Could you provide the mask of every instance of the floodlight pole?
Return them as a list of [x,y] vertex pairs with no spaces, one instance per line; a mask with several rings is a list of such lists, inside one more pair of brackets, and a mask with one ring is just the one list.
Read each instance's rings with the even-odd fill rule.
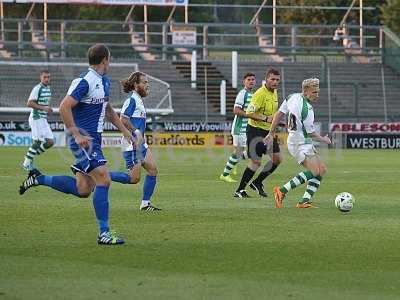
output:
[[360,42],[359,42],[361,50],[363,47],[363,0],[359,0],[359,15],[360,13],[359,19],[360,25],[359,34]]
[[188,22],[188,5],[185,5],[185,24],[189,23]]

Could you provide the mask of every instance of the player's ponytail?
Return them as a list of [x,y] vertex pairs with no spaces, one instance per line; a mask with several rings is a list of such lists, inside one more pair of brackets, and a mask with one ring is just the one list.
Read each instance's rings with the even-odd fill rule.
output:
[[139,84],[142,76],[146,76],[147,75],[139,71],[131,73],[129,77],[125,79],[121,80],[121,82],[120,82],[124,92],[127,93],[128,93],[134,90],[135,88],[135,84]]

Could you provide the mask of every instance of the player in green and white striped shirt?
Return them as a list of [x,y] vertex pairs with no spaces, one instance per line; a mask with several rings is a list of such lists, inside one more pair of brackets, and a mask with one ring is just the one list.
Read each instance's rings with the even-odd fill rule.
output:
[[36,155],[39,155],[54,145],[54,137],[47,120],[47,116],[52,113],[52,108],[50,107],[51,95],[51,89],[49,85],[50,81],[50,73],[46,70],[40,71],[40,83],[33,88],[28,99],[27,106],[32,108],[29,118],[29,124],[31,128],[32,143],[27,152],[22,166],[25,170],[30,171],[33,169],[33,160]]
[[247,159],[248,158],[246,150],[247,145],[246,144],[247,139],[246,136],[246,131],[248,119],[246,112],[247,107],[251,100],[252,96],[252,90],[256,83],[256,79],[255,74],[251,73],[246,73],[243,78],[243,83],[244,87],[238,94],[235,101],[233,112],[235,115],[232,126],[231,132],[233,139],[234,153],[231,154],[226,164],[223,172],[220,176],[220,179],[227,182],[237,182],[230,176],[232,172],[239,160],[243,158]]
[[327,136],[322,136],[315,131],[314,120],[314,113],[312,103],[316,102],[319,96],[319,79],[315,78],[309,78],[302,81],[302,93],[296,93],[291,95],[284,101],[273,119],[269,133],[265,140],[266,143],[271,143],[274,135],[274,132],[281,118],[286,114],[288,118],[288,134],[287,145],[289,153],[294,157],[297,162],[303,166],[306,170],[299,173],[285,184],[274,188],[275,205],[277,209],[283,207],[283,200],[288,192],[294,189],[302,184],[307,183],[306,190],[303,196],[296,205],[297,208],[311,208],[315,207],[312,203],[311,199],[320,186],[322,178],[326,171],[326,166],[318,154],[312,142],[313,140],[331,145],[331,139]]

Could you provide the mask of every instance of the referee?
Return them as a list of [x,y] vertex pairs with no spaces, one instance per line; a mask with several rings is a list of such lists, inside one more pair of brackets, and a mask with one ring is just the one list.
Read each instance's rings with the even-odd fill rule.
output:
[[[277,91],[280,81],[280,73],[275,69],[271,68],[267,70],[265,78],[265,84],[255,92],[246,111],[250,118],[249,119],[247,129],[247,142],[248,154],[251,159],[242,176],[239,186],[234,194],[234,197],[241,198],[249,198],[245,188],[261,165],[263,155],[268,154],[272,160],[267,162],[255,180],[250,183],[250,187],[263,197],[267,197],[267,193],[263,190],[263,183],[264,179],[274,172],[282,160],[279,145],[276,137],[273,142],[272,156],[267,151],[267,147],[263,140],[268,134],[274,114],[278,111],[278,95]],[[264,121],[254,120],[260,118]]]

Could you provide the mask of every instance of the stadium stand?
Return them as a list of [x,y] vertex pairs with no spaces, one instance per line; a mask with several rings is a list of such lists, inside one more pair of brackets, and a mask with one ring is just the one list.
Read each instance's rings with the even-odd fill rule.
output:
[[[171,87],[171,95],[173,103],[174,112],[178,114],[204,114],[205,111],[204,98],[198,90],[190,88],[190,78],[187,79],[181,75],[171,62],[155,61],[149,62],[137,61],[140,70],[146,73],[161,79],[169,83]],[[152,93],[154,89],[150,87]]]
[[[360,120],[364,118],[370,120],[375,118],[382,120],[383,112],[381,73],[381,64],[338,63],[329,65],[331,81],[332,118],[356,118],[356,114]],[[264,64],[247,62],[239,64],[238,69],[239,74],[251,71],[256,74],[258,82],[264,78],[265,71],[268,66],[272,66],[284,72],[285,88],[285,96],[300,89],[299,83],[305,78],[315,76],[322,79],[321,92],[319,103],[317,104],[318,116],[325,118],[328,114],[328,96],[326,79],[326,75],[323,65],[319,64],[283,63],[276,64],[272,63]],[[400,104],[397,99],[397,96],[400,91],[400,87],[397,83],[400,78],[400,75],[388,67],[384,67],[385,80],[387,85],[386,93],[389,115],[400,115]],[[231,78],[231,64],[226,62],[215,62],[214,65],[223,73],[226,78]],[[283,86],[281,84],[279,93],[283,96],[282,90]],[[231,107],[233,99],[229,99]]]
[[[131,66],[111,68],[109,74],[112,79],[112,85],[111,98],[115,107],[120,107],[125,95],[119,86],[118,82],[132,71],[136,63],[141,71],[169,83],[174,113],[180,115],[203,116],[205,112],[204,77],[204,66],[207,66],[208,80],[207,96],[208,100],[208,113],[219,113],[219,84],[222,79],[227,80],[227,106],[228,118],[231,117],[231,111],[236,94],[236,90],[231,87],[231,62],[199,62],[198,73],[199,82],[196,89],[192,89],[190,85],[190,64],[183,62],[155,61],[135,61]],[[333,119],[383,120],[383,111],[381,75],[381,64],[336,63],[330,65],[332,113]],[[315,76],[321,78],[321,96],[316,108],[320,118],[328,118],[328,94],[325,68],[322,64],[240,62],[238,67],[239,81],[242,74],[249,71],[256,73],[259,86],[268,66],[273,66],[283,73],[284,82],[280,87],[280,96],[283,97],[299,90],[299,84],[304,78]],[[31,88],[38,82],[38,72],[41,67],[26,65],[16,65],[11,68],[7,65],[0,64],[0,71],[3,75],[0,84],[0,107],[13,107],[24,106]],[[65,94],[71,79],[85,70],[86,66],[42,66],[48,68],[52,74],[53,104],[57,106]],[[400,116],[400,104],[396,96],[400,93],[400,87],[397,83],[400,75],[388,67],[384,67],[387,103],[389,116]],[[159,98],[160,87],[153,80],[151,92],[155,98]]]
[[[220,108],[220,84],[222,80],[227,80],[226,95],[229,100],[230,98],[229,104],[231,101],[231,99],[235,99],[237,94],[237,90],[231,87],[230,80],[225,76],[210,62],[198,62],[197,67],[197,74],[198,82],[196,86],[196,90],[201,93],[203,100],[206,95],[206,88],[207,90],[207,97],[210,108],[210,112],[218,112]],[[191,76],[191,67],[190,62],[181,61],[179,62],[172,62],[172,64],[186,80],[190,80]],[[206,86],[205,81],[208,81]]]
[[[13,107],[25,106],[26,101],[32,87],[38,83],[39,70],[43,69],[48,69],[51,74],[51,84],[53,91],[53,105],[57,106],[64,96],[69,86],[71,80],[76,77],[88,68],[83,65],[78,65],[74,66],[70,65],[66,66],[48,65],[44,63],[41,65],[30,65],[18,64],[11,67],[7,64],[0,64],[0,74],[3,74],[0,83],[0,106]],[[110,71],[110,77],[114,78],[111,83],[115,84],[117,80],[129,75],[129,72],[133,70],[130,66],[113,71],[113,70]],[[111,94],[111,98],[116,99],[120,99],[122,95],[122,90],[113,88]]]
[[[49,64],[45,63],[19,62],[0,62],[0,72],[5,75],[1,76],[0,91],[0,106],[5,107],[21,107],[25,106],[26,101],[32,87],[37,84],[39,71],[42,69],[48,69],[51,74],[51,84],[53,91],[53,99],[52,106],[57,107],[64,96],[72,79],[78,76],[87,69],[87,63],[55,63]],[[138,69],[137,63],[121,63],[119,64],[113,64],[108,74],[111,79],[112,85],[110,98],[111,98],[115,107],[120,107],[127,95],[121,89],[119,82],[123,78],[128,77],[130,73]],[[169,95],[169,85],[154,77],[150,77],[150,82],[153,88],[152,95],[148,97],[149,106],[152,108],[166,109],[170,108]],[[160,99],[165,99],[162,103]]]

